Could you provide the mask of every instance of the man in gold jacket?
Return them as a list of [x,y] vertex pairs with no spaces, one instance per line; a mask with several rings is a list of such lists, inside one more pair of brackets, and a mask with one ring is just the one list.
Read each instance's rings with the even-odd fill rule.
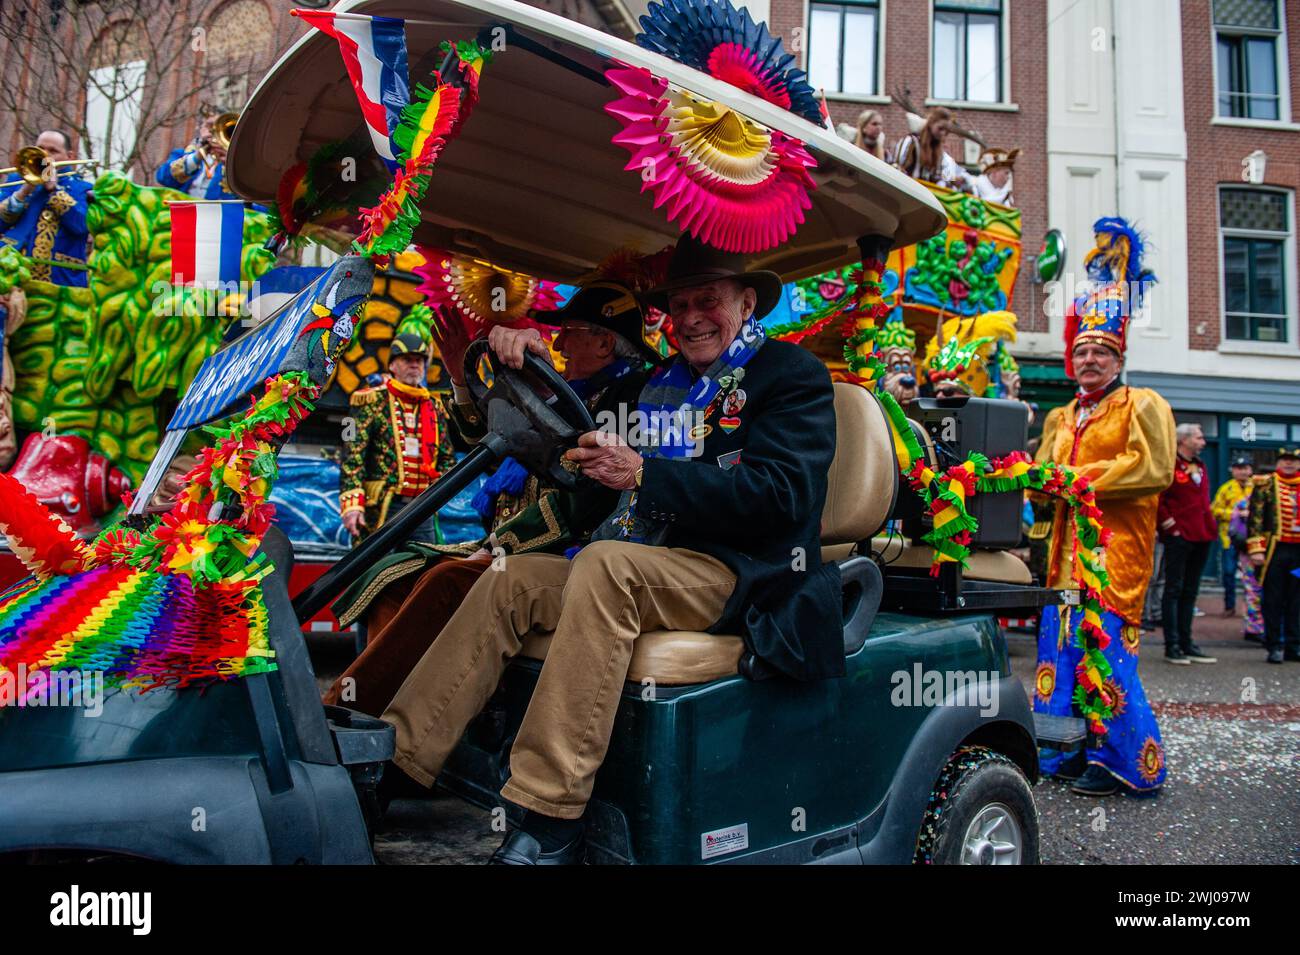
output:
[[[1105,683],[1116,703],[1104,737],[1089,740],[1086,771],[1073,790],[1088,795],[1110,795],[1122,784],[1134,792],[1157,790],[1165,778],[1164,754],[1156,721],[1147,703],[1137,670],[1141,615],[1151,571],[1159,494],[1172,482],[1175,452],[1175,423],[1169,404],[1152,390],[1127,387],[1121,380],[1130,300],[1148,277],[1139,271],[1140,240],[1122,219],[1102,219],[1095,225],[1098,247],[1085,259],[1095,283],[1075,301],[1066,325],[1067,371],[1078,383],[1078,394],[1069,404],[1052,410],[1046,417],[1037,459],[1067,466],[1092,483],[1104,526],[1113,532],[1104,561],[1110,584],[1103,592],[1103,629],[1111,640],[1102,650],[1113,671]],[[1079,716],[1073,707],[1076,668],[1082,652],[1076,644],[1080,607],[1046,607],[1040,626],[1035,708],[1053,715]],[[1064,504],[1057,504],[1052,525],[1048,587],[1075,589],[1072,568],[1076,532]],[[1040,764],[1045,774],[1060,769],[1062,754],[1044,751]]]

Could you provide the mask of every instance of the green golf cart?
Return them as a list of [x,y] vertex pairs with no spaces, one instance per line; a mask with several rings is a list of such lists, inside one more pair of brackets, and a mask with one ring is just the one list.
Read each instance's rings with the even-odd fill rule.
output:
[[[1040,745],[1079,748],[1082,721],[1035,721],[1024,688],[1012,674],[998,617],[1036,611],[1062,596],[1034,586],[1024,565],[1006,552],[1006,517],[1019,521],[1019,494],[982,496],[980,534],[967,571],[951,563],[933,577],[920,501],[900,482],[891,428],[874,396],[856,384],[835,385],[836,449],[822,524],[823,560],[838,562],[843,582],[844,678],[805,684],[770,675],[737,635],[655,631],[638,638],[607,756],[587,813],[588,861],[609,863],[824,862],[1023,864],[1038,862],[1038,821],[1032,792]],[[592,423],[584,406],[550,367],[533,358],[521,373],[495,366],[490,385],[479,377],[481,345],[466,359],[488,434],[459,465],[291,602],[285,584],[294,557],[282,534],[263,542],[277,569],[263,582],[278,670],[208,688],[110,696],[98,721],[65,714],[0,713],[0,857],[134,857],[164,861],[370,862],[378,777],[393,748],[392,729],[380,721],[320,702],[300,626],[493,462],[509,455],[561,483],[574,479],[557,460]],[[495,50],[473,115],[439,157],[414,240],[557,281],[572,281],[620,246],[657,251],[679,235],[610,140],[618,128],[604,108],[615,95],[604,75],[611,63],[638,68],[800,141],[816,160],[811,205],[794,236],[749,261],[793,280],[924,239],[945,227],[945,213],[927,190],[799,116],[679,62],[512,0],[343,0],[334,11],[405,18],[412,78],[443,67],[442,42],[476,41]],[[297,42],[266,76],[241,115],[225,170],[233,190],[251,201],[273,201],[282,173],[323,145],[352,137],[363,122],[334,39],[315,33]],[[511,746],[546,656],[549,635],[530,632],[500,687],[439,776],[438,786],[482,807],[498,807]],[[947,399],[909,407],[914,430],[936,467],[976,447],[992,455],[1024,446],[1024,413],[1010,401]],[[148,501],[186,430],[226,413],[247,390],[229,381],[201,400],[185,401],[136,501]],[[242,382],[280,369],[273,350],[255,345],[277,323],[310,321],[315,286],[230,348],[243,348]],[[369,267],[360,257],[347,256],[321,282]],[[193,806],[204,808],[205,829],[195,830]]]

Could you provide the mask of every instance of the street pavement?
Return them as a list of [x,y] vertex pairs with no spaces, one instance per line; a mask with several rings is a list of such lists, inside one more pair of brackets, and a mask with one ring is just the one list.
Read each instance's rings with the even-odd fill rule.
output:
[[[1158,715],[1167,757],[1168,780],[1155,798],[1110,797],[1099,799],[1072,794],[1065,783],[1045,779],[1034,788],[1040,819],[1042,862],[1049,864],[1262,864],[1300,864],[1300,664],[1267,665],[1262,647],[1241,640],[1241,618],[1221,618],[1222,597],[1210,593],[1200,600],[1207,615],[1194,620],[1194,638],[1205,652],[1219,657],[1215,665],[1174,666],[1164,662],[1162,633],[1143,633],[1140,671],[1147,696]],[[484,862],[502,839],[489,813],[442,793],[431,799],[395,800],[375,845],[377,860],[387,864]],[[1031,634],[1008,633],[1012,668],[1032,696],[1037,643]],[[346,651],[336,639],[328,648],[317,637],[312,643],[323,685],[346,665]]]
[[[1163,661],[1163,633],[1143,633],[1139,669],[1146,695],[1158,717],[1166,753],[1167,782],[1155,798],[1109,797],[1102,799],[1071,794],[1067,784],[1047,779],[1034,789],[1040,813],[1041,851],[1043,863],[1300,864],[1300,663],[1267,665],[1263,648],[1241,639],[1242,617],[1222,618],[1222,595],[1204,595],[1199,602],[1206,615],[1194,620],[1193,637],[1205,653],[1218,657],[1218,664],[1178,666]],[[1037,643],[1031,635],[1010,633],[1011,666],[1032,695]]]

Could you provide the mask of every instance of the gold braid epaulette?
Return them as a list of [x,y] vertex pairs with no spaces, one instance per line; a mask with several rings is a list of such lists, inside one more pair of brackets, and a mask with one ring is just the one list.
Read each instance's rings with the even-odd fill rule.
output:
[[382,397],[383,393],[382,389],[376,388],[367,388],[354,391],[350,397],[350,405],[356,407],[365,406],[379,401]]

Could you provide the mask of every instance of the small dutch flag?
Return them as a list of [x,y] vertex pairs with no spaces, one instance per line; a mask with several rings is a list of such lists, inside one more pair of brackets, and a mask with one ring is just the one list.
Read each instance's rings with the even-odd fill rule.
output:
[[170,204],[172,237],[172,284],[179,286],[197,285],[205,287],[239,282],[243,243],[244,205],[236,202],[174,202]]

